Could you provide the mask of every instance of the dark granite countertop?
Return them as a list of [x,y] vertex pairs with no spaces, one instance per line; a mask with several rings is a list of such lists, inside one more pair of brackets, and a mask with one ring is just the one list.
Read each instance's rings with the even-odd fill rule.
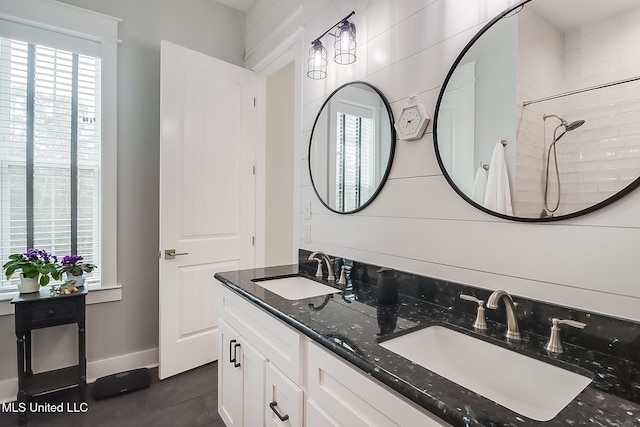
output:
[[[451,304],[439,302],[438,293],[430,301],[397,291],[397,281],[392,281],[391,287],[385,284],[385,289],[378,289],[380,276],[367,278],[365,273],[355,278],[355,272],[344,291],[327,297],[323,296],[294,301],[285,299],[265,289],[252,280],[300,274],[315,280],[309,273],[314,266],[293,265],[219,273],[214,276],[231,289],[274,315],[365,372],[450,424],[457,426],[640,426],[640,369],[637,353],[633,360],[572,344],[569,336],[564,344],[565,353],[551,357],[543,348],[547,337],[526,331],[521,321],[522,342],[510,343],[504,338],[505,326],[488,318],[489,330],[484,333],[476,333],[471,326],[475,317],[458,309]],[[544,361],[593,378],[593,382],[554,418],[546,422],[535,421],[516,413],[395,354],[379,345],[379,341],[390,334],[433,324],[439,324]],[[640,331],[634,323],[632,331]],[[634,335],[634,345],[639,338]]]

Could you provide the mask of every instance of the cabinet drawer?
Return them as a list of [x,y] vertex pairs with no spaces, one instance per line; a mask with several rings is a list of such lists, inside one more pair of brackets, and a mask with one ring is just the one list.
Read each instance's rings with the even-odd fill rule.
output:
[[301,336],[297,331],[227,288],[221,284],[221,317],[240,334],[281,371],[296,383],[301,383],[302,377],[302,369],[300,364],[301,350]]
[[292,427],[303,427],[303,391],[272,364],[267,362],[265,381],[265,425],[268,427],[279,427],[283,426]]
[[75,322],[78,316],[78,309],[77,298],[71,298],[67,300],[61,300],[49,301],[16,308],[19,310],[24,310],[22,329],[34,329]]
[[370,379],[356,369],[313,342],[309,342],[308,351],[308,398],[312,400],[342,426],[357,427],[383,427],[450,426],[435,416],[426,412],[393,391]]

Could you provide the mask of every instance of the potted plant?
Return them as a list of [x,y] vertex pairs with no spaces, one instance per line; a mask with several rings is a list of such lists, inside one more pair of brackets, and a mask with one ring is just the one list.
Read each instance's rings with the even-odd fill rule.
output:
[[49,254],[45,250],[32,248],[21,254],[13,254],[9,256],[9,261],[2,266],[8,280],[15,272],[20,270],[20,283],[18,286],[20,293],[30,293],[37,292],[40,286],[44,286],[48,284],[51,276],[58,281],[60,274],[58,270],[57,257]]
[[63,258],[62,263],[58,270],[61,273],[66,273],[68,280],[76,280],[75,286],[78,287],[83,286],[85,278],[82,276],[85,272],[89,273],[98,267],[93,264],[83,262],[83,257],[78,255],[68,255]]

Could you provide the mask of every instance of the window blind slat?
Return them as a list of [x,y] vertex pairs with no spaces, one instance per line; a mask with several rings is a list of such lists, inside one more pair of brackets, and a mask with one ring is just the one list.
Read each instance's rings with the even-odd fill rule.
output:
[[373,127],[373,120],[367,113],[361,116],[338,112],[336,163],[336,205],[340,211],[351,211],[356,209],[375,192],[375,145]]

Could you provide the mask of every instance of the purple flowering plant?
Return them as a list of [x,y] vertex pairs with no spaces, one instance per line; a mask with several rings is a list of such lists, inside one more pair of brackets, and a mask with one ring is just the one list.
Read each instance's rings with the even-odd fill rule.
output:
[[41,286],[47,285],[52,277],[57,280],[60,278],[59,266],[57,257],[48,253],[42,249],[32,248],[21,254],[13,254],[9,256],[9,261],[2,266],[8,280],[16,271],[20,270],[23,276],[29,278],[36,278],[40,276],[39,282]]
[[98,267],[91,263],[87,263],[83,262],[83,257],[78,255],[68,255],[63,258],[62,263],[58,270],[60,274],[61,273],[65,272],[71,275],[76,276],[82,276],[84,272],[90,273]]

